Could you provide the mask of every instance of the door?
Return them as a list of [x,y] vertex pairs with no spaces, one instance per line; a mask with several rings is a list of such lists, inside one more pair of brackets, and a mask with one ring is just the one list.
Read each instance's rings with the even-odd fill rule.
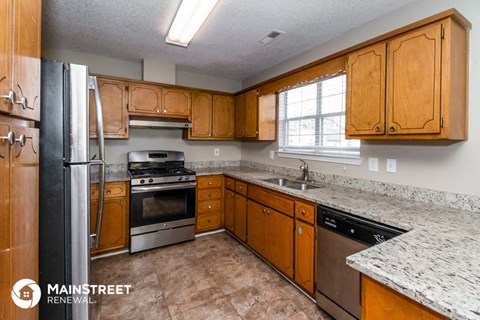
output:
[[298,220],[296,220],[295,239],[295,281],[299,284],[311,294],[314,294],[314,282],[315,250],[314,252],[315,244],[315,232],[314,227]]
[[233,138],[234,131],[234,127],[233,120],[234,122],[233,103],[233,97],[229,96],[213,95],[213,101],[212,108],[213,112],[212,125],[212,133],[214,138],[222,138],[229,139]]
[[[25,278],[35,280],[38,284],[38,223],[39,205],[38,201],[39,185],[39,130],[37,129],[12,126],[12,130],[17,136],[26,135],[26,143],[23,147],[17,142],[11,147],[10,154],[11,163],[10,172],[10,259],[10,276],[9,293],[14,284],[18,281]],[[23,309],[13,306],[12,313],[7,319],[20,319],[24,320],[33,319],[38,319],[38,306],[31,309]]]
[[385,133],[385,82],[386,54],[386,43],[381,43],[355,52],[348,57],[347,68],[347,82],[346,125],[346,131],[347,135],[381,135]]
[[41,47],[40,43],[41,35],[41,1],[23,0],[14,0],[14,11],[13,32],[14,36],[13,43],[13,89],[16,93],[16,98],[17,102],[12,109],[12,114],[25,118],[40,121],[40,62]]
[[245,97],[244,132],[244,137],[249,138],[253,138],[257,137],[258,130],[257,127],[258,119],[257,121],[258,113],[257,109],[258,107],[258,99],[257,90],[253,89],[245,93]]
[[[11,18],[12,20],[11,10],[12,0],[0,0],[0,21],[1,25],[0,30],[0,95],[3,96],[8,95],[11,89],[11,46],[12,42],[11,35]],[[11,104],[2,98],[0,101],[0,112],[5,112],[7,113],[11,112]]]
[[129,99],[128,108],[129,112],[133,113],[148,114],[160,116],[162,111],[162,92],[161,88],[153,85],[148,85],[133,83],[129,83]]
[[230,231],[233,232],[235,231],[234,227],[235,223],[235,193],[231,191],[227,190],[225,190],[224,209],[224,220],[225,228]]
[[247,221],[248,225],[247,229],[248,231],[248,237],[247,244],[256,251],[263,256],[267,258],[267,221],[266,208],[259,204],[255,202],[248,200],[248,217]]
[[166,116],[186,118],[190,117],[191,103],[190,91],[180,89],[162,88],[162,103],[163,107],[162,111],[162,115]]
[[279,270],[290,278],[293,278],[293,261],[294,257],[293,248],[293,220],[292,218],[267,207],[267,222],[266,226],[268,241],[268,258]]
[[242,138],[244,133],[245,111],[245,94],[241,94],[234,97],[234,137],[237,138]]
[[246,241],[247,235],[247,202],[245,197],[236,194],[235,199],[235,225],[234,227],[235,235],[243,241]]
[[[129,119],[127,107],[128,100],[127,91],[127,82],[103,79],[98,79],[98,87],[102,106],[103,116],[104,138],[128,138]],[[89,107],[90,109],[90,138],[96,138],[97,136],[96,109],[95,100],[93,91],[90,91]]]
[[[10,295],[11,289],[9,281],[9,239],[10,232],[9,227],[10,212],[9,203],[9,188],[10,150],[10,146],[6,141],[0,140],[0,254],[0,319],[7,319],[6,313],[7,311],[7,301],[11,301]],[[6,137],[9,131],[9,125],[0,123],[0,137]]]
[[387,104],[388,134],[428,134],[440,132],[441,112],[441,68],[442,26],[440,22],[414,31],[388,42],[387,51],[388,70],[387,75]]
[[192,92],[192,122],[191,137],[196,138],[211,138],[212,111],[212,95],[208,93],[198,92]]
[[[100,232],[99,245],[97,248],[92,248],[92,253],[97,253],[119,249],[126,248],[128,239],[128,229],[127,225],[128,219],[128,210],[125,198],[117,198],[105,199],[103,213],[102,223]],[[91,202],[91,207],[90,232],[95,234],[95,226],[98,204],[98,200]]]

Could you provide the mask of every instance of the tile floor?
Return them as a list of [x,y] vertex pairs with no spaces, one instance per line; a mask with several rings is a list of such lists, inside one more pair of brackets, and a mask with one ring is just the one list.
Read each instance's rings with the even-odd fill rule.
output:
[[333,319],[319,309],[316,305],[270,267],[237,241],[226,233],[220,233],[197,238],[193,241],[152,250],[134,254],[124,254],[96,260],[92,264],[93,276],[97,284],[130,284],[134,286],[129,295],[105,295],[97,297],[97,320],[118,319],[152,320],[156,319],[169,320],[183,319],[208,320],[249,319],[301,320],[315,319],[328,320]]

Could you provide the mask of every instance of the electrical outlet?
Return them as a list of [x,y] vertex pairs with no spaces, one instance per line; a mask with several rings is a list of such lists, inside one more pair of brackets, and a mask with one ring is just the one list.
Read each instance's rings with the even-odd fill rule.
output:
[[219,148],[214,148],[214,156],[218,157],[220,155],[220,151]]
[[378,172],[378,158],[368,158],[368,161],[369,171]]
[[270,150],[270,159],[273,160],[275,159],[275,155],[274,150]]
[[388,172],[392,173],[396,173],[397,170],[396,165],[396,159],[387,159],[386,170]]

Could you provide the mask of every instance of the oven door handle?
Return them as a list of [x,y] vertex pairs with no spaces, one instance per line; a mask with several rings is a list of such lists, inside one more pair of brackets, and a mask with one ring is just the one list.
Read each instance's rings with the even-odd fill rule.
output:
[[182,183],[170,184],[155,186],[133,186],[131,189],[131,193],[142,193],[146,192],[163,191],[172,190],[187,189],[191,189],[196,188],[196,182],[192,182],[190,183]]

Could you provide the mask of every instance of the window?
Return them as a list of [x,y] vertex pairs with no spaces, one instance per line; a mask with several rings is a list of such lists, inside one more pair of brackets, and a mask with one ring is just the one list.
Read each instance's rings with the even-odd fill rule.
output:
[[344,73],[333,77],[327,78],[311,84],[281,92],[279,96],[279,155],[289,157],[300,157],[326,161],[346,163],[359,164],[359,140],[345,140],[345,107],[346,77]]

